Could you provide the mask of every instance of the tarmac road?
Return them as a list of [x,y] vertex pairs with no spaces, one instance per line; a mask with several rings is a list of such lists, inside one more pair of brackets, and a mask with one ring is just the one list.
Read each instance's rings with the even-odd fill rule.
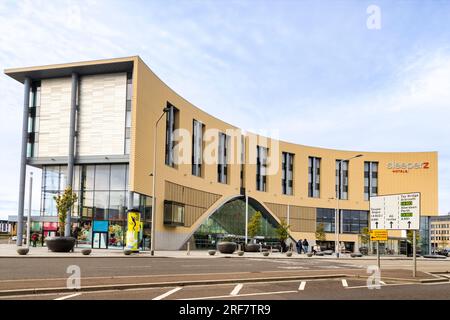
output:
[[450,299],[450,283],[420,284],[404,282],[385,282],[378,288],[369,289],[365,280],[353,279],[329,279],[327,280],[293,281],[283,281],[272,283],[258,283],[193,286],[182,287],[178,286],[158,288],[120,290],[110,290],[98,292],[86,292],[55,294],[29,295],[10,297],[0,297],[0,300],[110,300],[223,300],[308,300],[312,299],[333,300],[385,300],[404,299],[446,300]]

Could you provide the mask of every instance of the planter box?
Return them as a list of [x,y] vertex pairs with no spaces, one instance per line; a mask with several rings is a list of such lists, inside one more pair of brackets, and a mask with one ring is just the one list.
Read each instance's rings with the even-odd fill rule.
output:
[[69,252],[73,250],[75,243],[75,238],[71,237],[53,237],[45,239],[45,242],[49,250],[53,252]]
[[29,250],[29,248],[19,248],[18,247],[17,252],[19,255],[24,255],[28,254]]
[[244,250],[247,252],[259,252],[261,247],[260,244],[246,244]]
[[235,250],[236,252],[237,244],[234,242],[219,242],[217,246],[217,250],[218,249],[220,253],[225,254],[230,254],[234,253]]
[[83,255],[90,255],[92,251],[91,249],[82,249],[81,252]]

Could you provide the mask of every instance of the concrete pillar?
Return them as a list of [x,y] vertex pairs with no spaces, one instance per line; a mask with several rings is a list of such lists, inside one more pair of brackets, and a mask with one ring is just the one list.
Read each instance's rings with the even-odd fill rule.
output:
[[[70,119],[69,130],[69,146],[68,159],[67,182],[67,186],[72,187],[73,183],[74,160],[75,150],[75,137],[76,119],[77,103],[78,81],[78,76],[76,73],[72,73],[71,101]],[[65,228],[65,236],[68,237],[71,235],[71,219],[72,209],[67,214]]]
[[17,246],[22,246],[23,236],[23,222],[25,194],[26,165],[27,152],[28,132],[29,107],[30,99],[30,93],[31,79],[27,77],[24,81],[24,93],[23,112],[22,135],[21,158],[20,167],[19,190],[18,210],[17,231]]

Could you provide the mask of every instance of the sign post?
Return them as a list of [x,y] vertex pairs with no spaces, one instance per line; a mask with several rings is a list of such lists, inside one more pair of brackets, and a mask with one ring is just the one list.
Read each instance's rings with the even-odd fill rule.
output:
[[417,268],[416,259],[416,230],[413,230],[413,276],[415,279],[416,275]]
[[379,269],[381,268],[380,257],[379,242],[382,241],[387,241],[388,237],[388,231],[386,230],[375,229],[370,231],[370,240],[372,241],[376,241],[377,243],[377,264]]
[[[414,193],[389,195],[370,197],[370,229],[373,231],[381,229],[392,230],[413,230],[413,277],[416,277],[417,266],[416,265],[416,232],[420,227],[420,193]],[[377,257],[379,254],[379,242],[377,242]],[[380,242],[384,240],[376,240]]]

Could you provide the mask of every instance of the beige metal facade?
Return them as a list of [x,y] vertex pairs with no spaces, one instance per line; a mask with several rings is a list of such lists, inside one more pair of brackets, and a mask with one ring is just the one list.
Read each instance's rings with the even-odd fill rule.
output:
[[[421,215],[432,216],[438,214],[438,152],[374,152],[337,150],[313,147],[282,141],[277,141],[251,133],[245,133],[245,157],[243,186],[241,183],[241,164],[232,162],[228,168],[228,183],[217,183],[217,164],[203,164],[202,177],[192,175],[191,163],[179,164],[174,167],[165,165],[165,141],[166,125],[164,119],[158,124],[156,167],[156,213],[157,249],[178,249],[182,247],[204,220],[225,202],[241,195],[241,187],[245,188],[247,195],[258,202],[278,220],[282,218],[289,219],[292,237],[296,239],[303,238],[314,239],[316,227],[316,208],[336,208],[337,204],[335,198],[336,160],[349,158],[359,154],[364,156],[351,160],[349,165],[348,180],[348,199],[339,201],[339,209],[369,210],[369,202],[364,200],[364,161],[378,162],[378,194],[382,195],[413,192],[421,192]],[[194,119],[203,122],[206,130],[213,129],[223,132],[239,129],[214,117],[201,110],[179,95],[158,78],[140,58],[136,57],[49,66],[6,70],[6,73],[20,81],[24,75],[51,74],[76,68],[94,68],[108,64],[113,71],[116,63],[132,63],[133,83],[130,170],[129,180],[130,190],[148,196],[152,195],[153,148],[155,123],[169,102],[180,111],[175,127],[185,129],[192,135]],[[267,176],[267,191],[256,191],[256,154],[252,142],[269,147],[269,156],[277,167],[270,169],[274,173]],[[164,200],[172,200],[185,205],[185,214],[184,225],[175,227],[163,225]],[[320,182],[320,197],[314,198],[308,196],[308,157],[321,157]],[[293,176],[293,195],[282,194],[281,178],[282,180],[281,160],[282,152],[294,153]],[[354,234],[340,234],[340,240],[358,242],[358,236]],[[204,148],[217,145],[217,138],[209,142],[204,142]],[[188,159],[192,158],[192,147],[183,151]],[[241,157],[236,147],[230,157],[236,159]],[[334,241],[334,234],[326,234],[327,240]],[[390,232],[391,236],[400,236],[400,232]],[[239,143],[240,135],[235,140]]]

